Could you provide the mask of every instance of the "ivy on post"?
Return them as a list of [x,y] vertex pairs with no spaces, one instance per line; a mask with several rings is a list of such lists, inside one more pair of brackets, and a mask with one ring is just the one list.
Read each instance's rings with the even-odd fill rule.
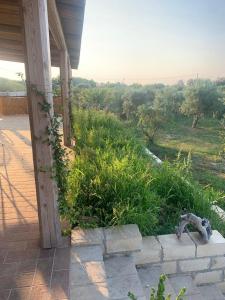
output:
[[31,133],[36,189],[41,240],[42,245],[45,249],[57,246],[61,243],[61,232],[58,208],[58,194],[57,183],[53,175],[52,177],[54,166],[54,150],[51,144],[53,140],[51,133],[52,127],[52,119],[54,115],[53,108],[53,101],[50,68],[51,68],[49,34],[47,7],[47,0],[22,0],[23,7],[24,27],[25,31],[26,61],[26,73],[28,97],[28,102]]

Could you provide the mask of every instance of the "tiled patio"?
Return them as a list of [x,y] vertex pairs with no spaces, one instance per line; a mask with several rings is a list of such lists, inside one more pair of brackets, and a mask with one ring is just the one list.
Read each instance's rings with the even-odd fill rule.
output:
[[5,116],[0,118],[0,300],[22,300],[26,299],[39,300],[59,300],[68,299],[69,273],[69,248],[44,250],[39,247],[39,236],[38,221],[32,158],[29,124],[27,116]]

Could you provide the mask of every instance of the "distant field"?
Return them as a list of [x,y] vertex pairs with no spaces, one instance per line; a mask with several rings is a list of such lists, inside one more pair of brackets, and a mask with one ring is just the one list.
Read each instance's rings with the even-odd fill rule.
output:
[[176,158],[179,151],[182,151],[183,157],[191,151],[193,176],[197,180],[204,185],[212,185],[216,190],[225,191],[225,165],[219,155],[222,143],[220,135],[220,124],[218,120],[212,119],[201,119],[196,129],[191,129],[191,124],[192,120],[185,118],[184,118],[168,122],[165,127],[160,133],[155,143],[151,148],[151,149],[157,156],[163,160],[165,159],[172,160]]

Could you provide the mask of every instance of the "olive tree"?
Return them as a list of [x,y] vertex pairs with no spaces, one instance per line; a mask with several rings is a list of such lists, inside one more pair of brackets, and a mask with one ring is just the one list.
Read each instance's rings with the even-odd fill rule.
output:
[[150,146],[154,141],[156,134],[161,127],[162,127],[163,121],[162,115],[160,111],[156,110],[150,105],[142,105],[138,107],[137,115],[138,119],[138,126],[142,131],[144,135],[146,138],[147,146]]
[[221,107],[222,103],[220,100],[220,96],[216,86],[213,84],[208,84],[208,81],[207,84],[196,84],[188,86],[185,91],[185,99],[181,106],[181,111],[184,115],[191,116],[193,117],[192,128],[196,128],[197,125],[200,118],[201,117],[205,115],[211,116]]

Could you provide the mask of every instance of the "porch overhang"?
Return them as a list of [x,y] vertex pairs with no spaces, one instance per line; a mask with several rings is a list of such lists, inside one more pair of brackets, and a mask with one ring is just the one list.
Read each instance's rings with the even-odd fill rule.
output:
[[[48,0],[48,14],[50,34],[51,62],[52,66],[60,67],[60,50],[65,50],[62,48],[66,48],[69,56],[71,68],[76,69],[79,63],[82,33],[84,14],[85,4],[85,0]],[[24,30],[24,24],[22,14],[22,4],[20,0],[0,0],[0,60],[4,60],[25,63]]]

